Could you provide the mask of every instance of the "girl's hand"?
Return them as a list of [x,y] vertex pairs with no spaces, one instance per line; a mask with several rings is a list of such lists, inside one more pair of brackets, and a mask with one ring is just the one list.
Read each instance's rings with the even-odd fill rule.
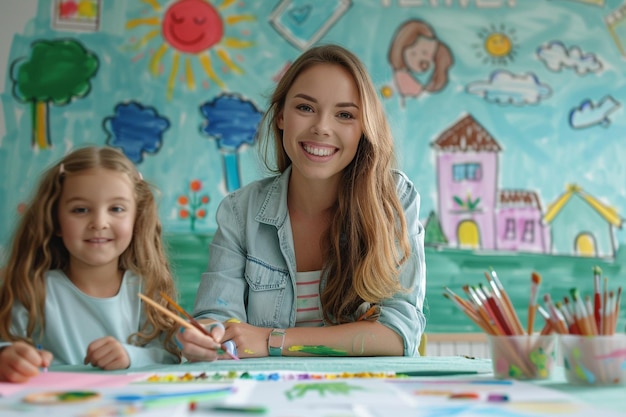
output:
[[219,321],[207,324],[203,323],[211,336],[206,335],[194,328],[189,328],[181,327],[176,337],[180,345],[181,350],[184,357],[191,362],[208,361],[215,361],[218,357],[218,351],[221,347],[220,342],[224,335],[224,326]]
[[[244,323],[234,319],[226,321],[226,331],[224,336],[224,340],[232,340],[236,345],[239,358],[262,357],[266,357],[269,355],[268,348],[268,339],[272,328],[265,328],[257,327]],[[220,359],[230,359],[229,355],[220,355]]]
[[39,368],[47,368],[52,361],[53,357],[52,353],[42,350],[38,350],[29,344],[22,341],[18,341],[10,345],[0,349],[0,381],[17,382],[25,382],[30,378],[39,374]]
[[107,336],[102,338],[97,339],[89,344],[86,356],[84,360],[84,364],[90,364],[93,366],[106,370],[127,369],[130,365],[130,359],[126,350],[118,340],[111,336]]

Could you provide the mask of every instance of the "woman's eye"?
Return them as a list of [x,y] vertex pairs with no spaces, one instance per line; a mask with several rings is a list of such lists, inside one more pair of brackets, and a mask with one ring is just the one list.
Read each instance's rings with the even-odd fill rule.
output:
[[301,104],[296,107],[296,108],[301,111],[309,112],[313,110],[311,106],[305,104]]
[[353,119],[353,115],[351,113],[347,112],[341,112],[340,114],[339,112],[339,117],[343,119]]

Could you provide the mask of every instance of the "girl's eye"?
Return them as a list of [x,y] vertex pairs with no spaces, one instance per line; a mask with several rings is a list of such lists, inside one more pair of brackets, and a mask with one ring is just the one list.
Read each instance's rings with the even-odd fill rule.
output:
[[112,207],[111,210],[112,211],[116,213],[121,213],[125,211],[124,207],[118,206],[114,206],[116,207]]
[[83,214],[88,212],[88,209],[84,207],[76,207],[71,210],[72,213]]

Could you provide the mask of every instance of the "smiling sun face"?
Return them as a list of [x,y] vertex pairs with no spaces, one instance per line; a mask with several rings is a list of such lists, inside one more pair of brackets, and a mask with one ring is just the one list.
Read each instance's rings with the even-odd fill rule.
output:
[[[235,2],[231,0],[225,0],[217,9],[207,0],[177,0],[163,12],[157,0],[144,0],[156,12],[161,13],[162,17],[156,16],[133,19],[127,22],[126,28],[130,30],[140,26],[159,27],[148,30],[137,41],[134,37],[131,41],[131,49],[139,50],[161,34],[163,42],[154,49],[150,50],[149,70],[155,76],[161,75],[165,70],[162,60],[170,50],[172,58],[166,88],[166,93],[168,100],[172,99],[175,85],[178,78],[186,84],[189,90],[195,90],[194,67],[199,67],[213,83],[223,89],[227,88],[216,72],[212,58],[213,53],[223,62],[222,72],[230,71],[239,74],[244,73],[234,62],[227,49],[247,48],[253,45],[253,42],[225,36],[225,24],[218,10],[226,9]],[[225,17],[226,25],[256,20],[253,16],[238,15]],[[206,80],[202,83],[207,89],[210,84]],[[180,75],[181,57],[183,66]]]
[[181,52],[196,54],[210,48],[221,40],[224,31],[222,21],[216,10],[208,3],[198,0],[188,0],[177,2],[166,11],[162,26],[163,37],[168,43]]
[[515,30],[507,29],[502,24],[499,28],[493,27],[483,30],[478,34],[482,41],[479,45],[473,45],[477,51],[476,56],[482,59],[482,63],[487,63],[505,65],[513,61],[516,55],[515,34]]

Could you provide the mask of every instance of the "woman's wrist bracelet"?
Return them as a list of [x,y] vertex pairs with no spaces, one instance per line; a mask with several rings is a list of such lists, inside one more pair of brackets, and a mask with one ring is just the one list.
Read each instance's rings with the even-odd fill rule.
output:
[[[268,350],[269,356],[282,356],[282,351],[284,346],[286,330],[284,329],[272,329],[269,336],[268,341]],[[280,338],[280,342],[276,342],[278,338]]]

